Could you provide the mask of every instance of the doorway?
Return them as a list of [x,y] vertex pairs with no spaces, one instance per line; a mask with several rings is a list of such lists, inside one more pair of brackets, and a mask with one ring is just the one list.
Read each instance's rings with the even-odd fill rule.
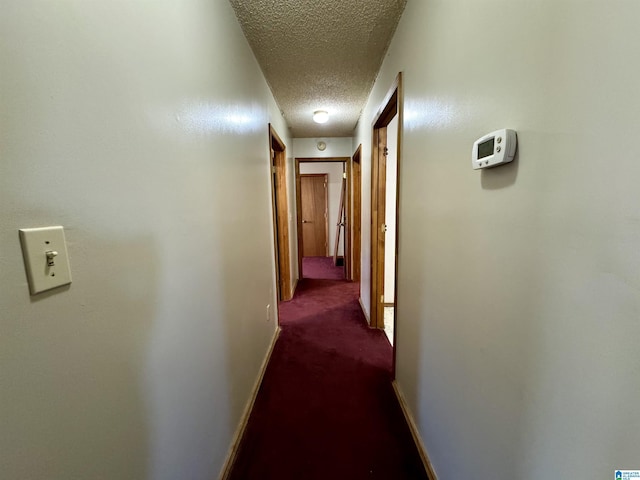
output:
[[301,194],[301,201],[303,257],[328,257],[328,194],[327,189],[328,183],[328,174],[300,174]]
[[[350,204],[351,192],[350,181],[351,173],[350,157],[327,157],[323,158],[295,158],[297,219],[298,229],[298,265],[301,278],[351,279],[351,241],[350,220],[351,208]],[[309,224],[321,222],[320,218],[312,220],[310,209],[310,193],[305,193],[307,189],[303,186],[303,178],[312,178],[311,175],[326,175],[326,187],[327,203],[325,223],[327,227],[324,238],[326,242],[322,255],[311,255],[311,253],[320,253],[321,248],[317,247],[319,240],[307,239],[311,231],[319,231]],[[316,204],[321,204],[322,200],[315,200]],[[309,184],[313,181],[304,179]],[[309,247],[308,243],[312,244],[313,248]],[[320,211],[321,207],[315,209]]]
[[[371,303],[370,314],[371,326],[387,331],[394,349],[394,366],[395,364],[395,343],[397,295],[397,271],[398,237],[399,185],[398,180],[401,161],[402,115],[402,74],[400,73],[393,84],[374,119],[372,141],[371,206]],[[387,324],[385,329],[385,315]]]
[[286,184],[286,147],[271,125],[269,125],[270,168],[272,191],[272,207],[274,231],[274,253],[275,257],[277,298],[280,302],[292,299],[291,276],[291,266],[289,248],[288,206]]
[[397,195],[397,150],[398,128],[398,114],[392,118],[386,128],[386,138],[385,175],[385,191],[384,222],[385,226],[384,243],[384,279],[382,293],[383,297],[383,327],[389,341],[393,345],[394,339],[396,311],[395,298],[396,252],[396,234],[397,212],[396,205]]

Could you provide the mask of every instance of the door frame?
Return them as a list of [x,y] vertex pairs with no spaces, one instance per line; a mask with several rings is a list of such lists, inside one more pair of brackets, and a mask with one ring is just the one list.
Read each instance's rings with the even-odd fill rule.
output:
[[[324,255],[329,257],[329,237],[328,208],[329,201],[328,198],[328,174],[324,173],[315,173],[311,174],[299,174],[300,182],[300,187],[302,184],[302,177],[320,177],[324,178],[325,182],[325,203],[324,208],[325,216],[324,220],[325,228],[325,251]],[[299,231],[301,236],[303,235],[302,230],[302,220]],[[302,203],[300,203],[300,215],[302,215],[301,209]],[[303,241],[298,244],[303,247],[304,243]],[[300,197],[302,192],[300,188]]]
[[[384,238],[386,194],[386,161],[385,150],[387,142],[386,127],[394,117],[398,116],[397,163],[397,170],[395,248],[395,273],[394,303],[397,308],[398,248],[399,242],[400,178],[403,120],[403,97],[402,72],[400,72],[388,92],[372,122],[371,204],[371,266],[370,290],[371,294],[370,317],[370,327],[384,328],[384,299],[382,295],[384,291],[384,263],[385,259]],[[396,330],[394,327],[394,365],[395,361]]]
[[362,145],[360,144],[354,153],[351,160],[352,188],[352,199],[348,202],[352,204],[351,230],[350,235],[351,239],[352,259],[350,280],[359,282],[361,278],[361,231],[362,211],[361,207],[362,189],[361,162],[361,157]]
[[[299,277],[303,279],[302,254],[302,223],[301,206],[300,163],[339,162],[345,164],[347,192],[346,198],[351,200],[351,186],[350,182],[351,176],[351,157],[295,157],[295,166],[296,198],[298,252],[298,265]],[[345,201],[345,244],[344,245],[345,277],[347,280],[351,280],[351,241],[350,236],[346,232],[350,232],[350,228],[351,222],[350,217],[351,211],[350,200]],[[331,233],[328,229],[328,235]]]
[[279,301],[286,301],[292,299],[290,251],[290,240],[288,218],[288,207],[286,177],[286,146],[274,129],[271,123],[268,124],[268,130],[270,157],[270,168],[274,238],[274,251],[277,297]]

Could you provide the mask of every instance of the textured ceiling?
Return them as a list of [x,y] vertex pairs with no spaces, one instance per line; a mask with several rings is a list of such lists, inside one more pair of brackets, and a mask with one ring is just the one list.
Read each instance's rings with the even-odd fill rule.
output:
[[[291,129],[291,133],[295,138],[312,137],[351,136],[375,79],[407,0],[230,0],[249,43],[263,71],[273,93]],[[320,126],[312,121],[312,113],[320,108],[330,112],[329,122]]]

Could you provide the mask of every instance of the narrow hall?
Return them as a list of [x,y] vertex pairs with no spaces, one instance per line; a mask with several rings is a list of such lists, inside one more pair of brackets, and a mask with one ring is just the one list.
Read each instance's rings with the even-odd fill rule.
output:
[[358,301],[359,283],[337,279],[342,269],[332,266],[330,258],[304,259],[315,261],[315,266],[305,262],[305,276],[298,285],[293,300],[280,304],[280,334],[276,342],[235,460],[230,478],[234,480],[251,479],[427,479],[426,473],[392,386],[392,348],[383,330],[369,328]]

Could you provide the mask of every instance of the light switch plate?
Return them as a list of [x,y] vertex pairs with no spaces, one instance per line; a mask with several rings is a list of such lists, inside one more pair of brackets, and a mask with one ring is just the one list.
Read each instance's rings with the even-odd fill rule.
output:
[[30,290],[32,295],[71,283],[71,275],[63,227],[58,225],[52,227],[20,229],[19,233]]

